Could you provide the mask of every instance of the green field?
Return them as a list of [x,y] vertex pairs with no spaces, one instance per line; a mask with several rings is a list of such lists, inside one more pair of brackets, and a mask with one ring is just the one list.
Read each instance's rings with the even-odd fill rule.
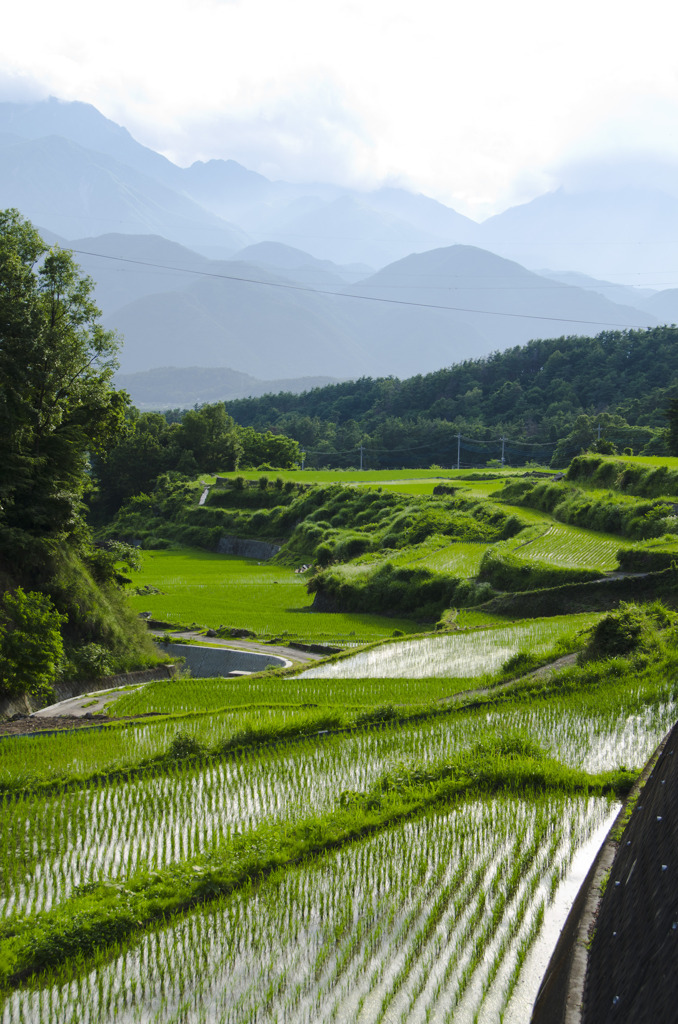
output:
[[392,635],[395,628],[407,633],[419,632],[420,627],[412,621],[379,616],[344,613],[310,613],[313,597],[307,594],[305,576],[283,566],[192,549],[143,552],[141,570],[134,575],[133,585],[138,590],[145,587],[156,588],[160,593],[136,594],[129,599],[137,612],[151,612],[154,618],[180,626],[194,623],[211,628],[227,627],[252,630],[260,639],[303,639],[311,642],[354,643],[378,640]]
[[350,678],[356,676],[370,679],[404,677],[422,677],[469,678],[496,671],[509,658],[521,651],[528,651],[537,657],[552,649],[557,642],[570,640],[583,630],[587,629],[599,619],[600,615],[584,613],[580,615],[553,617],[500,627],[434,637],[429,637],[386,644],[327,663],[304,669],[301,678]]
[[519,536],[509,543],[513,554],[526,561],[537,560],[564,567],[597,569],[603,572],[612,571],[618,568],[617,553],[622,545],[618,537],[555,522],[549,517],[543,517],[547,521],[541,534],[527,540]]
[[[250,629],[261,639],[323,641],[360,648],[303,667],[229,679],[168,678],[114,693],[97,729],[0,741],[0,1024],[152,1024],[269,1024],[386,1024],[523,1024],[541,977],[524,969],[536,945],[563,924],[557,900],[577,854],[594,855],[634,778],[678,714],[678,618],[668,610],[620,607],[598,627],[603,611],[510,620],[488,612],[484,606],[443,609],[438,631],[422,635],[422,623],[378,615],[312,612],[306,576],[284,565],[179,548],[143,552],[132,607],[174,625]],[[358,588],[375,567],[385,567],[383,596],[394,578],[412,601],[419,585],[443,586],[453,576],[466,595],[486,594],[473,579],[490,544],[450,537],[499,537],[508,557],[563,569],[612,570],[622,541],[617,537],[558,523],[544,513],[521,508],[517,519],[492,502],[481,510],[464,502],[396,502],[386,511],[401,523],[383,546],[333,566]],[[310,523],[331,537],[378,533],[371,502],[335,487],[326,505],[310,493]],[[437,471],[375,474],[312,474],[416,495],[431,493]],[[501,480],[464,483],[477,498],[501,490]],[[260,488],[236,496],[246,525]],[[277,493],[306,500],[308,492],[261,489],[268,510]],[[558,587],[530,595],[538,613],[545,594],[556,611]],[[580,652],[544,672],[533,673],[566,652]],[[445,516],[461,524],[454,534]]]
[[[242,1022],[256,1018],[316,1022],[331,1018],[375,1024],[391,1011],[417,1024],[427,1021],[521,1020],[513,997],[526,957],[577,850],[606,830],[618,807],[610,782],[587,773],[641,765],[675,718],[677,693],[675,654],[661,661],[574,669],[535,696],[527,684],[476,708],[452,708],[430,719],[369,724],[331,735],[307,718],[315,733],[281,732],[272,705],[281,694],[277,677],[234,681],[234,690],[261,703],[250,724],[278,741],[239,749],[223,744],[246,711],[194,714],[86,733],[2,742],[0,772],[13,791],[0,805],[0,896],[6,924],[0,931],[3,979],[11,979],[12,963],[31,963],[36,974],[28,984],[9,980],[0,1011],[2,1021],[109,1022],[121,1020],[203,1022],[205,998],[216,1021]],[[364,679],[332,685],[338,707],[366,692]],[[410,683],[391,681],[389,694],[376,688],[373,697],[402,695]],[[150,764],[142,759],[169,746],[176,753]],[[319,687],[321,682],[285,679],[290,686]],[[93,948],[88,920],[101,921]],[[534,788],[519,782],[519,773],[540,780]],[[48,965],[34,958],[50,948]],[[38,774],[51,786],[35,790]],[[480,780],[489,772],[489,792]]]

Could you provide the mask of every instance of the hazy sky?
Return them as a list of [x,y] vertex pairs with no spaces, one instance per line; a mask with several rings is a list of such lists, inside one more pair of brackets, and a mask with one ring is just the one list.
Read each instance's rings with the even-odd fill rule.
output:
[[123,0],[98,4],[88,0],[22,0],[4,12],[0,46],[0,100],[48,96],[87,101],[130,130],[136,138],[181,164],[214,157],[232,158],[272,178],[329,180],[363,188],[391,182],[422,191],[478,219],[578,177],[574,165],[588,157],[662,156],[678,163],[678,64],[675,39],[678,16],[670,0],[574,0],[553,5],[540,0],[406,0]]

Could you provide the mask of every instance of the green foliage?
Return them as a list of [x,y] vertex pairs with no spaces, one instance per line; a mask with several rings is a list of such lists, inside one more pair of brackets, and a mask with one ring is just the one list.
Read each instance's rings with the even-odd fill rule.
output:
[[667,465],[645,465],[634,462],[589,456],[581,456],[572,460],[567,472],[567,480],[596,488],[608,488],[622,493],[644,497],[656,497],[678,495],[678,470],[672,469]]
[[647,330],[606,331],[595,337],[564,337],[539,340],[408,380],[363,378],[311,390],[302,396],[290,393],[227,402],[227,409],[238,423],[258,429],[282,431],[307,449],[306,467],[355,465],[359,443],[370,450],[364,455],[368,468],[426,467],[433,463],[448,467],[456,461],[457,433],[481,442],[463,452],[464,461],[484,465],[488,457],[499,456],[499,434],[513,439],[507,450],[508,459],[519,466],[528,461],[523,443],[545,445],[543,452],[556,450],[554,465],[565,467],[572,456],[596,444],[600,425],[602,442],[666,455],[664,414],[678,370],[677,328],[664,326]]
[[496,590],[516,592],[541,588],[560,586],[569,583],[584,582],[599,578],[601,573],[595,570],[561,567],[547,562],[520,558],[507,547],[500,543],[492,546],[486,550],[482,558],[478,579],[487,582]]
[[636,500],[613,493],[583,491],[565,482],[533,482],[529,480],[516,480],[506,484],[502,492],[502,499],[509,503],[531,507],[547,512],[558,521],[601,532],[616,534],[638,540],[661,536],[666,533],[678,533],[678,520],[671,504],[664,502]]
[[36,592],[25,593],[19,586],[14,593],[7,590],[0,601],[0,695],[5,696],[26,693],[41,697],[48,695],[57,675],[64,651],[60,628],[66,617],[60,615],[47,595]]
[[112,389],[117,343],[111,332],[104,331],[99,322],[100,313],[92,299],[93,282],[80,274],[71,253],[55,247],[49,249],[32,226],[15,210],[0,211],[0,524],[0,555],[22,572],[30,559],[41,560],[36,548],[39,541],[75,536],[82,529],[81,502],[88,480],[86,471],[88,453],[99,450],[119,428],[127,396]]
[[674,606],[678,600],[678,572],[672,568],[646,576],[614,578],[591,583],[578,583],[524,592],[502,594],[492,599],[483,607],[483,611],[491,615],[518,617],[535,617],[567,614],[585,611],[605,611],[620,601],[648,602],[660,598]]
[[488,600],[493,595],[489,584],[459,579],[423,569],[399,567],[387,562],[378,564],[357,575],[345,573],[341,566],[330,567],[316,574],[309,583],[309,591],[316,594],[316,603],[322,607],[328,602],[335,610],[350,611],[377,611],[381,614],[408,616],[427,621],[436,620],[444,609],[453,606],[473,606]]
[[668,452],[672,455],[678,455],[678,398],[673,397],[669,402],[666,412],[666,419],[668,423],[668,427],[666,441]]
[[621,657],[637,656],[657,649],[665,643],[675,639],[678,616],[668,610],[658,601],[643,607],[623,602],[617,610],[606,615],[592,628],[590,638],[579,657],[582,662]]
[[273,433],[268,430],[262,433],[257,432],[251,427],[245,427],[238,430],[238,441],[241,452],[239,462],[240,468],[257,468],[266,464],[272,468],[287,469],[295,468],[301,460],[301,456],[298,442],[280,433]]

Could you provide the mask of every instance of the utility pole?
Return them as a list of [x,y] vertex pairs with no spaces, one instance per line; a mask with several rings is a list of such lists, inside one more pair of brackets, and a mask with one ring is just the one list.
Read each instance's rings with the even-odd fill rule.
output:
[[501,437],[502,446],[501,461],[503,467],[505,463],[505,442],[506,440],[504,436]]
[[601,438],[601,425],[599,424],[597,429],[598,433],[597,437],[599,441]]
[[461,469],[460,468],[460,459],[461,437],[460,431],[457,435],[457,443],[458,441],[457,450],[457,470]]
[[363,466],[363,446],[361,442],[360,447],[360,469],[362,472]]

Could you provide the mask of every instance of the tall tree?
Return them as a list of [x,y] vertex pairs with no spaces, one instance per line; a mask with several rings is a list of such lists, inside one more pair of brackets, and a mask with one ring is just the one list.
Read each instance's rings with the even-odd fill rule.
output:
[[32,225],[15,210],[0,211],[0,549],[6,557],[21,558],[21,551],[40,538],[64,538],[78,531],[81,499],[87,481],[87,455],[119,427],[128,397],[112,388],[117,342],[112,332],[105,331],[99,322],[100,312],[92,298],[93,282],[81,273],[70,252],[46,245]]

